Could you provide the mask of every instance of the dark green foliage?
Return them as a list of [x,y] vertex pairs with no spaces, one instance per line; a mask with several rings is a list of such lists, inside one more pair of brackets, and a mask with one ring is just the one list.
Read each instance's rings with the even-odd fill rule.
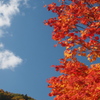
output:
[[17,94],[8,92],[1,89],[0,90],[0,100],[36,100],[32,98],[28,96],[27,97],[27,93],[26,95],[22,94]]

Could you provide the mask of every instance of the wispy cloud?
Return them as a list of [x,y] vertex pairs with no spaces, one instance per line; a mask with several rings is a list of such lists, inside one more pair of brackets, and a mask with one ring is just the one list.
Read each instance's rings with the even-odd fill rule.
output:
[[7,0],[6,4],[3,0],[1,1],[0,2],[0,38],[4,33],[4,29],[3,31],[4,27],[9,27],[11,25],[11,21],[14,16],[15,15],[19,13],[20,11],[19,7],[21,3],[21,1],[23,2],[23,4],[28,6],[28,1],[30,0],[8,0]]
[[33,9],[34,10],[38,7],[34,6]]
[[1,42],[0,44],[0,49],[2,49],[0,52],[0,69],[14,69],[18,64],[22,63],[23,60],[19,57],[17,56],[12,52],[8,50],[4,50],[4,46]]
[[4,47],[3,43],[0,43],[0,49],[4,48]]
[[30,7],[28,3],[29,0],[24,0],[23,4],[27,6],[25,7]]
[[[10,27],[11,25],[12,17],[13,19],[14,15],[18,14],[20,11],[19,7],[21,3],[21,1],[26,5],[28,5],[27,2],[29,0],[7,0],[5,3],[4,0],[0,0],[0,37],[2,37],[5,33],[4,29],[6,29],[6,27]],[[23,60],[19,57],[15,55],[12,51],[5,49],[4,50],[4,46],[1,42],[0,44],[0,69],[10,69],[8,68],[12,69],[15,68],[18,64],[22,63]]]
[[5,4],[3,1],[0,1],[0,27],[9,26],[11,25],[11,20],[14,14],[15,16],[19,11],[19,7],[18,9],[19,5],[19,1],[21,0],[10,0],[9,2]]

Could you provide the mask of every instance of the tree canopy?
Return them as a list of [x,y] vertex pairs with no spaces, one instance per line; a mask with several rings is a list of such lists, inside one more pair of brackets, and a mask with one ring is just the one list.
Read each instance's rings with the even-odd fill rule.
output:
[[58,43],[54,46],[60,45],[65,48],[64,53],[64,58],[60,58],[60,65],[53,65],[54,68],[61,73],[60,76],[56,77],[52,77],[46,81],[49,83],[48,87],[51,88],[51,93],[49,93],[49,96],[55,96],[53,100],[99,100],[100,98],[100,63],[89,65],[85,65],[85,61],[81,62],[77,59],[79,55],[80,56],[83,56],[88,58],[86,59],[90,61],[88,62],[93,62],[100,58],[100,0],[68,0],[71,2],[67,2],[67,0],[59,0],[60,4],[61,5],[58,5],[54,2],[48,5],[47,6],[48,11],[53,11],[51,12],[56,13],[57,17],[51,18],[47,20],[44,21],[45,25],[50,25],[48,26],[53,27],[52,38],[54,40]]

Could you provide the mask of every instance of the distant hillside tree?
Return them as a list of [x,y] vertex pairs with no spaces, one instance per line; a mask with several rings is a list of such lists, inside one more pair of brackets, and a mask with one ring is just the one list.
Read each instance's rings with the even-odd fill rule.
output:
[[6,91],[6,93],[4,90],[0,89],[0,100],[36,100],[28,96],[23,94],[19,94],[11,93]]

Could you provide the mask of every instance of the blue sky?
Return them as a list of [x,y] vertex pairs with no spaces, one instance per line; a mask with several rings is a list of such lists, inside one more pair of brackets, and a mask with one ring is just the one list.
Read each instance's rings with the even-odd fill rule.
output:
[[51,77],[53,76],[57,76],[60,74],[54,71],[54,69],[50,67],[52,65],[59,64],[58,58],[59,59],[63,56],[63,52],[64,48],[57,47],[53,47],[53,45],[57,43],[51,39],[51,36],[52,28],[44,25],[43,21],[51,17],[55,16],[56,15],[52,13],[47,11],[47,9],[43,7],[45,4],[49,4],[53,2],[55,0],[6,0],[0,0],[0,51],[0,89],[3,89],[10,92],[17,93],[26,94],[36,99],[37,100],[51,100],[54,98],[47,96],[50,91],[50,90],[47,86],[46,79]]
[[[52,13],[47,11],[47,9],[43,7],[45,4],[49,4],[53,2],[54,2],[54,0],[4,0],[0,0],[0,80],[0,89],[3,89],[10,92],[17,93],[26,94],[36,99],[37,100],[51,100],[54,98],[47,96],[50,91],[50,90],[47,86],[46,79],[47,79],[53,76],[57,76],[60,74],[56,72],[55,72],[54,68],[49,67],[52,65],[58,65],[59,63],[59,59],[63,57],[63,52],[64,48],[62,48],[59,46],[55,48],[55,47],[52,46],[57,43],[51,39],[51,36],[52,28],[43,24],[43,21],[49,18],[54,17],[56,15]],[[85,58],[82,58],[81,61],[85,60],[83,61],[88,64],[89,64]],[[58,1],[56,0],[55,0],[56,3]]]

